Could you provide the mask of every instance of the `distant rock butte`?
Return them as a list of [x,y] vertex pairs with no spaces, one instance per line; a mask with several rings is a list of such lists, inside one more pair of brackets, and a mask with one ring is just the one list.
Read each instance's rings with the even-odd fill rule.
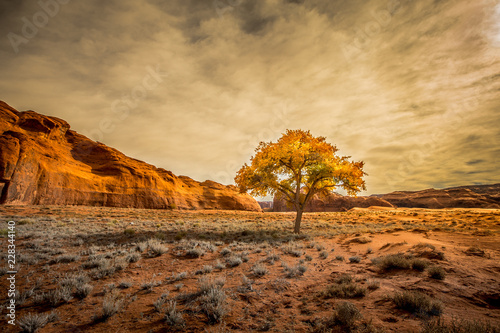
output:
[[398,207],[429,208],[435,209],[440,208],[500,208],[500,184],[494,184],[492,185],[485,185],[465,186],[442,189],[428,189],[420,191],[398,191],[381,195],[376,195],[376,197],[383,199]]
[[271,201],[258,201],[259,206],[260,204],[261,209],[271,210],[272,209],[272,205],[274,203]]
[[[373,206],[386,207],[394,207],[392,204],[382,199],[375,197],[358,196],[358,197],[343,196],[335,193],[332,193],[328,195],[321,195],[317,194],[313,196],[309,203],[306,206],[305,212],[337,212],[346,211],[355,207],[366,208]],[[278,195],[274,197],[273,204],[273,211],[277,212],[294,211],[294,208],[287,206],[286,202]]]
[[[306,207],[306,211],[313,212],[326,212],[345,211],[354,208],[366,208],[375,206],[386,207],[427,208],[431,209],[450,208],[488,208],[493,209],[500,208],[500,184],[494,184],[492,185],[481,185],[465,186],[442,189],[430,189],[419,191],[399,191],[386,194],[354,197],[344,196],[335,193],[325,196],[314,196]],[[273,212],[295,211],[293,207],[287,207],[286,202],[279,197],[281,196],[275,196],[273,203]]]
[[122,153],[101,143],[95,142],[70,129],[70,125],[64,120],[39,114],[32,111],[19,112],[0,100],[0,204],[53,205],[81,205],[144,208],[215,209],[261,211],[259,204],[249,194],[241,194],[235,186],[225,186],[212,181],[198,182],[186,176],[176,176],[169,171],[126,156]]

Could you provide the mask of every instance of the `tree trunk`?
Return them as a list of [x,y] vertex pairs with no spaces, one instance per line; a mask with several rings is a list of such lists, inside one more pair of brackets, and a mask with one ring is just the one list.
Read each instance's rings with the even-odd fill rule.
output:
[[300,232],[300,226],[302,217],[303,209],[297,209],[297,213],[295,222],[294,233],[299,234]]

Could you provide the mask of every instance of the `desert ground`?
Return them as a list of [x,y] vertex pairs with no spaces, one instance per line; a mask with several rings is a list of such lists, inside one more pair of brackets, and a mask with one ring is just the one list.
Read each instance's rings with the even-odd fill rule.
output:
[[[281,332],[500,332],[500,211],[480,209],[427,210],[423,209],[355,209],[347,212],[305,213],[302,222],[302,234],[291,233],[295,213],[156,210],[118,208],[38,206],[0,206],[1,289],[5,291],[9,288],[7,277],[8,220],[16,221],[16,327],[2,322],[3,332],[136,332],[247,332],[258,331]],[[2,291],[0,300],[3,314],[7,314],[8,294]]]

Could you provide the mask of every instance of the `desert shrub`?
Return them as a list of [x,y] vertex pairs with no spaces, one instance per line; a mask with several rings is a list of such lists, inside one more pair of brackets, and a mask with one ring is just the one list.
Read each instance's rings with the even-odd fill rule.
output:
[[125,257],[125,261],[129,263],[133,263],[137,262],[141,259],[141,255],[139,253],[135,252],[130,254]]
[[24,290],[26,291],[20,292],[17,289],[15,292],[15,301],[18,306],[20,306],[24,304],[27,300],[28,299],[35,294],[35,289],[33,288],[28,289]]
[[181,240],[187,236],[187,232],[183,231],[181,231],[177,233],[174,238],[176,239],[174,240],[179,240],[177,241]]
[[187,276],[187,272],[182,272],[177,274],[175,274],[177,275],[173,274],[171,280],[175,282],[175,281],[179,281],[186,278]]
[[303,275],[307,270],[307,266],[300,264],[300,263],[295,266],[291,267],[290,267],[283,262],[282,264],[284,268],[286,274],[286,278],[295,278]]
[[129,263],[128,262],[125,257],[119,257],[114,260],[113,266],[117,272],[124,269],[127,268]]
[[282,250],[285,254],[289,254],[293,256],[298,257],[302,256],[304,253],[299,245],[293,242],[289,242],[289,243],[285,245],[281,248]]
[[35,223],[36,220],[35,220],[31,218],[26,218],[28,219],[23,219],[18,222],[17,224],[20,225],[32,224]]
[[213,270],[213,266],[209,265],[204,265],[202,268],[196,271],[195,270],[195,275],[199,275],[211,273]]
[[309,255],[306,255],[305,258],[306,261],[312,261],[313,259],[313,257]]
[[204,294],[210,290],[211,289],[218,288],[222,288],[225,284],[225,279],[223,278],[209,279],[206,277],[201,277],[198,282],[199,294]]
[[356,320],[361,318],[361,314],[355,305],[349,302],[341,302],[336,308],[335,321],[342,326],[349,327],[353,327]]
[[248,254],[250,254],[246,251],[242,252],[239,256],[241,258],[242,262],[248,262],[249,260]]
[[272,289],[278,292],[281,292],[288,289],[291,285],[287,280],[282,278],[279,278],[269,282],[270,285]]
[[220,288],[211,288],[200,298],[200,305],[202,312],[204,312],[210,322],[213,323],[219,322],[229,311],[226,300],[227,297],[224,291]]
[[413,248],[418,249],[423,249],[428,248],[432,250],[435,250],[435,246],[431,244],[427,243],[419,243],[415,245],[414,244]]
[[402,254],[398,253],[399,254],[392,254],[377,258],[372,261],[377,266],[383,271],[388,271],[396,269],[410,269],[412,264],[411,260],[410,260]]
[[47,314],[35,314],[29,313],[20,319],[18,323],[21,330],[21,332],[29,333],[33,333],[47,325],[48,321],[48,317]]
[[338,261],[344,261],[345,259],[343,256],[339,255],[337,255],[335,259]]
[[103,261],[104,265],[102,265],[92,271],[92,276],[96,279],[100,279],[109,276],[113,275],[116,271],[115,267],[110,260],[103,259],[106,261]]
[[51,311],[47,316],[48,323],[51,323],[56,321],[59,320],[59,314],[55,311]]
[[[356,328],[356,321],[362,317],[360,312],[355,305],[349,302],[342,302],[336,306],[336,309],[331,316],[322,320],[314,322],[314,332],[353,332]],[[366,330],[362,331],[366,333]]]
[[128,228],[124,230],[124,234],[128,236],[134,235],[135,234],[135,230],[133,229]]
[[349,274],[341,274],[340,276],[335,279],[335,283],[340,284],[345,284],[353,282],[353,277]]
[[60,280],[59,285],[62,286],[67,286],[71,288],[75,288],[79,286],[83,285],[89,282],[89,278],[86,274],[78,273],[79,274],[68,275],[68,274],[63,278]]
[[416,258],[411,260],[411,268],[418,271],[423,271],[429,266],[429,262],[426,260]]
[[218,259],[215,264],[215,269],[220,270],[222,270],[226,268],[225,264],[221,263]]
[[212,243],[213,242],[205,241],[201,241],[197,242],[198,246],[200,246],[201,249],[211,252],[213,252],[217,250],[217,246]]
[[75,291],[75,296],[81,299],[83,299],[87,297],[92,292],[93,288],[93,286],[87,283],[84,284],[76,286]]
[[163,311],[163,307],[166,302],[168,298],[168,294],[164,293],[166,294],[162,294],[153,304],[154,310],[160,313]]
[[362,259],[358,256],[353,256],[349,258],[349,261],[352,263],[359,263],[361,260]]
[[280,255],[273,253],[269,253],[265,260],[265,262],[267,262],[271,264],[274,264],[275,262],[280,260]]
[[177,309],[177,305],[176,301],[169,301],[165,313],[164,319],[165,321],[170,327],[179,329],[185,326],[185,322],[181,312],[180,313]]
[[60,255],[53,259],[49,261],[49,265],[57,263],[69,263],[74,262],[80,259],[80,256],[76,254],[62,254],[64,255]]
[[186,251],[186,256],[187,256],[191,258],[198,258],[205,254],[205,251],[198,247],[195,247]]
[[148,241],[148,249],[150,254],[155,257],[160,256],[168,251],[168,247],[164,246],[159,240],[153,239]]
[[222,256],[226,256],[232,253],[231,249],[230,249],[226,247],[224,248],[220,251],[220,253]]
[[440,280],[444,280],[446,273],[444,269],[442,267],[438,266],[433,266],[428,269],[429,276],[434,279]]
[[440,318],[437,319],[426,321],[423,325],[421,333],[500,333],[500,326],[487,321],[471,320],[452,318],[452,319],[448,324]]
[[148,243],[147,241],[143,241],[143,242],[138,243],[135,248],[136,250],[137,251],[142,253],[143,252],[148,248]]
[[315,247],[318,252],[323,251],[325,248],[323,245],[319,244],[318,243]]
[[319,255],[320,258],[323,259],[324,259],[328,258],[329,253],[326,251],[322,251]]
[[372,290],[372,291],[380,288],[380,281],[376,280],[368,280],[367,282],[367,286],[368,290]]
[[73,297],[72,288],[69,286],[63,286],[59,285],[56,289],[52,290],[45,294],[42,294],[42,297],[43,301],[48,303],[52,306],[57,306],[61,303],[66,303],[70,301]]
[[[35,265],[39,263],[39,260],[33,255],[25,255],[21,254],[16,256],[18,257],[17,261],[20,263],[24,263],[28,265]],[[78,256],[77,256],[78,258],[80,257]]]
[[241,284],[237,289],[239,292],[244,293],[253,290],[252,284],[253,286],[254,281],[248,278],[247,276],[243,275],[241,279],[242,283]]
[[92,245],[86,249],[82,250],[80,254],[83,255],[94,255],[99,249],[100,248],[94,245]]
[[267,268],[264,265],[260,264],[255,264],[251,269],[254,275],[260,277],[266,275],[268,272]]
[[141,290],[145,290],[149,292],[152,292],[154,288],[155,287],[161,285],[161,283],[160,281],[152,280],[147,282],[146,282],[141,285]]
[[441,302],[433,300],[427,295],[417,291],[410,292],[408,291],[404,291],[393,295],[392,299],[398,308],[408,311],[415,314],[420,317],[433,316],[440,316],[443,310],[443,306]]
[[227,266],[231,267],[235,267],[240,265],[243,261],[240,256],[231,255],[230,257],[226,259],[226,262]]
[[335,284],[330,286],[323,292],[323,296],[329,298],[334,298],[332,297],[341,298],[355,298],[364,297],[366,294],[366,289],[354,283],[347,284]]
[[122,306],[122,300],[118,298],[114,295],[110,295],[105,298],[103,302],[101,314],[98,314],[94,315],[94,321],[105,321],[119,312]]
[[347,274],[343,274],[336,279],[334,284],[329,286],[322,292],[322,296],[326,298],[356,298],[363,297],[366,295],[367,289],[353,282],[353,277]]
[[101,256],[98,256],[92,255],[82,264],[82,268],[86,269],[101,268],[106,266],[109,265],[109,260],[108,260]]

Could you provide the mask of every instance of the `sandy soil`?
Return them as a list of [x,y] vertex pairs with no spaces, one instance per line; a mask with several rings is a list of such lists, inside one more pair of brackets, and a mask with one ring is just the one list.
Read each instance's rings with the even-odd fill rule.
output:
[[[300,236],[291,234],[294,213],[258,213],[223,211],[186,211],[140,210],[121,208],[33,206],[0,206],[1,290],[7,290],[7,220],[16,221],[17,291],[16,327],[2,323],[2,331],[19,332],[21,322],[27,323],[27,314],[54,314],[39,332],[242,332],[259,331],[282,332],[420,332],[427,323],[440,319],[446,324],[452,321],[475,320],[495,326],[500,324],[500,211],[472,209],[435,210],[413,209],[358,209],[343,213],[305,213]],[[442,305],[440,313],[418,312],[399,307],[392,297],[400,291],[419,292]],[[400,253],[401,260],[415,263],[416,258],[425,264],[422,271],[416,265],[402,268],[384,267],[381,260],[388,255]],[[340,286],[339,278],[347,274],[352,277],[351,287],[361,290],[357,295],[336,295],[330,291]],[[362,315],[346,325],[339,317],[343,302],[351,302]],[[3,314],[7,313],[7,293],[2,291],[0,302]],[[109,309],[116,305],[116,313],[103,317],[103,307]],[[430,276],[436,267],[442,268],[440,276]]]

